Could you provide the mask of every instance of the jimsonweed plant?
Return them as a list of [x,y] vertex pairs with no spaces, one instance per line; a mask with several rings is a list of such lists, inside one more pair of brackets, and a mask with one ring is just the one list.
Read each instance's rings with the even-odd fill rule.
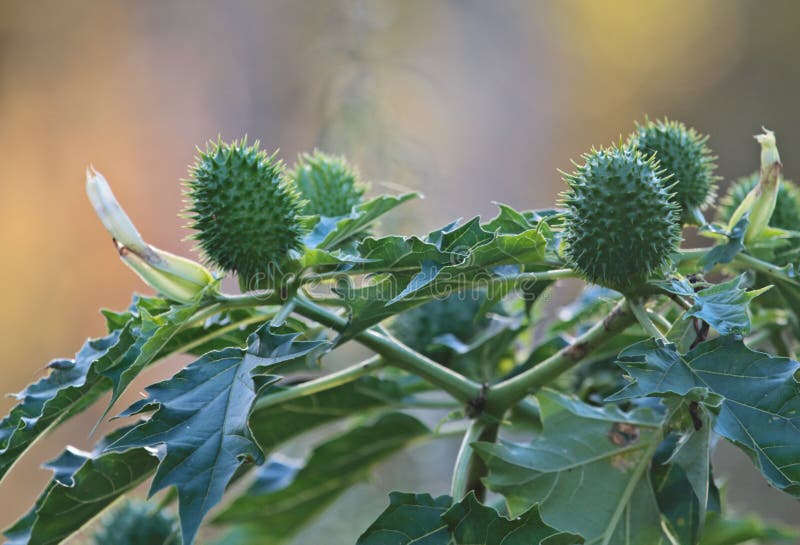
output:
[[[253,545],[287,543],[351,487],[395,453],[441,437],[462,436],[449,494],[433,497],[428,489],[392,492],[385,506],[363,506],[376,514],[356,545],[620,545],[706,545],[796,542],[797,532],[731,513],[713,475],[712,452],[726,440],[745,452],[770,486],[800,499],[800,390],[796,352],[800,343],[800,203],[796,187],[784,179],[775,137],[769,130],[757,137],[761,150],[759,172],[734,184],[715,209],[716,165],[706,137],[680,123],[665,120],[638,125],[626,143],[591,149],[564,178],[565,189],[558,208],[522,212],[501,204],[495,218],[452,222],[423,236],[381,235],[376,221],[416,194],[365,196],[366,186],[347,159],[317,151],[301,155],[290,169],[256,143],[213,141],[199,154],[184,183],[188,203],[184,213],[202,258],[199,262],[165,252],[145,242],[98,171],[87,171],[87,195],[123,259],[156,294],[134,296],[128,309],[104,312],[108,334],[86,342],[71,359],[53,359],[46,376],[17,394],[18,403],[0,423],[0,479],[44,434],[103,399],[122,424],[87,453],[71,448],[46,465],[54,476],[29,512],[4,533],[11,545],[62,543],[100,516],[100,524],[82,534],[97,543]],[[195,359],[172,377],[147,387],[143,398],[120,412],[114,406],[140,372],[173,354],[189,354]],[[574,302],[554,312],[547,296],[566,278],[585,279],[586,287]],[[346,343],[359,343],[374,355],[330,371],[328,353]],[[289,460],[280,450],[300,437],[315,444],[307,460]],[[712,243],[688,249],[683,240],[684,224],[691,224]],[[143,504],[125,498],[148,481],[150,500]],[[222,287],[225,276],[236,277],[241,294]]]

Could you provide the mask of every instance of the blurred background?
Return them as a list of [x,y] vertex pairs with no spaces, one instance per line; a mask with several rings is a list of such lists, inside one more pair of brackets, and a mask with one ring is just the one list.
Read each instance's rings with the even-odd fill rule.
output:
[[[422,233],[458,217],[493,214],[493,200],[522,209],[552,206],[562,186],[558,172],[591,146],[607,144],[632,130],[634,120],[669,115],[711,134],[710,144],[719,156],[719,173],[727,180],[758,168],[758,148],[752,137],[762,125],[776,131],[787,177],[800,176],[797,88],[800,83],[800,4],[792,1],[501,1],[456,0],[180,1],[0,1],[0,283],[2,287],[0,392],[15,392],[42,374],[49,359],[73,354],[84,338],[104,333],[98,307],[123,308],[142,284],[122,265],[83,193],[84,169],[91,163],[105,175],[148,242],[165,249],[189,255],[192,246],[176,212],[183,206],[180,184],[197,146],[220,133],[227,140],[247,134],[291,163],[298,152],[315,148],[349,155],[376,192],[411,187],[427,197],[394,214],[391,228],[406,234]],[[432,457],[428,446],[393,460],[388,471],[348,493],[347,500],[315,523],[297,542],[353,543],[342,526],[355,533],[385,507],[387,488],[418,488],[441,494],[448,489],[448,471],[419,472],[416,461]],[[0,526],[4,527],[26,511],[50,475],[38,465],[58,454],[66,443],[89,447],[87,433],[100,414],[101,405],[40,442],[0,485]],[[725,448],[717,458],[719,476],[735,474],[730,501],[742,511],[800,523],[800,505],[765,486],[740,452]],[[186,361],[171,361],[150,370],[119,405],[125,406],[147,382],[171,373]],[[448,443],[439,454],[448,468],[457,445]],[[14,400],[0,398],[0,412],[6,414]]]

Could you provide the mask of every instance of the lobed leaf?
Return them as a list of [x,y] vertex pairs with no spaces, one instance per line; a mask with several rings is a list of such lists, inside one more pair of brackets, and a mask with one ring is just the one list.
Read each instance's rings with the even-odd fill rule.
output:
[[723,283],[709,286],[695,292],[695,286],[684,279],[674,279],[668,282],[662,282],[658,284],[667,291],[693,299],[693,306],[685,312],[687,316],[691,316],[704,320],[722,335],[741,334],[749,333],[751,325],[749,306],[751,301],[769,289],[768,287],[757,290],[747,291],[748,280],[744,274]]
[[753,351],[746,347],[741,339],[728,336],[707,341],[685,355],[679,354],[674,345],[652,339],[635,344],[620,354],[618,363],[631,377],[631,383],[608,400],[617,401],[646,396],[687,398],[700,402],[712,412],[718,412],[713,425],[714,431],[742,448],[772,485],[796,497],[800,496],[800,387],[795,376],[800,366],[796,361]]
[[357,427],[316,447],[307,464],[301,470],[284,463],[281,468],[267,463],[261,476],[245,494],[239,497],[213,520],[219,524],[237,524],[236,530],[222,541],[227,545],[255,545],[267,541],[274,544],[285,543],[354,484],[364,479],[376,464],[429,433],[429,429],[415,418],[401,413],[389,413],[378,418],[375,422]]
[[304,238],[304,243],[307,248],[313,249],[332,250],[339,246],[352,237],[363,231],[378,218],[398,206],[420,195],[416,193],[406,193],[398,196],[391,196],[383,195],[353,207],[351,213],[345,216],[337,217],[320,217],[316,224]]
[[109,409],[137,374],[146,366],[165,354],[165,347],[190,316],[196,312],[197,304],[174,305],[162,299],[137,297],[126,313],[105,313],[111,330],[108,336],[87,341],[73,359],[55,360],[48,365],[49,374],[15,396],[20,401],[0,423],[0,479],[4,476],[17,460],[43,433],[85,409],[108,390],[113,390]]
[[109,446],[109,452],[123,452],[128,449],[164,445],[165,453],[160,462],[151,487],[151,495],[170,485],[177,487],[179,500],[179,509],[184,545],[192,544],[204,516],[221,498],[227,485],[240,465],[247,460],[261,463],[263,456],[248,426],[248,419],[259,388],[278,379],[271,373],[323,346],[325,341],[296,341],[297,334],[279,335],[272,332],[268,326],[264,326],[250,337],[247,349],[229,348],[207,354],[186,367],[172,378],[147,388],[148,397],[130,407],[122,414],[126,416],[156,409],[149,420],[135,427]]
[[626,413],[612,406],[597,408],[551,391],[543,391],[537,397],[540,406],[543,431],[529,444],[520,444],[502,440],[498,443],[474,443],[474,448],[487,465],[489,472],[485,482],[489,489],[504,495],[511,515],[517,515],[537,505],[545,523],[560,529],[582,535],[588,543],[643,545],[666,545],[670,542],[661,527],[659,510],[648,473],[653,453],[661,440],[662,417],[647,409],[637,409]]
[[91,454],[69,447],[55,460],[46,465],[54,471],[54,478],[47,486],[29,513],[4,533],[8,540],[6,545],[51,545],[62,542],[84,526],[121,496],[134,488],[152,474],[159,461],[153,449],[138,448],[119,453],[103,453],[106,444],[126,431],[118,429],[102,441]]
[[359,539],[356,545],[573,545],[585,542],[580,536],[553,528],[542,520],[537,506],[512,519],[505,518],[494,509],[480,503],[472,492],[456,504],[450,496],[442,496],[435,499],[427,494],[411,494],[395,492],[390,495],[390,505]]
[[[493,279],[499,279],[508,274],[507,267],[512,267],[514,273],[519,272],[523,266],[545,262],[547,240],[544,233],[550,233],[544,221],[532,225],[527,219],[509,220],[510,210],[506,207],[500,211],[503,217],[482,225],[477,217],[460,225],[455,222],[430,233],[423,238],[392,236],[364,239],[358,246],[359,255],[372,262],[356,269],[366,274],[377,271],[392,271],[366,278],[367,284],[361,287],[354,287],[348,284],[338,286],[337,291],[347,304],[351,314],[351,322],[340,340],[346,340],[359,331],[376,324],[390,316],[409,309],[435,297],[447,296],[455,289],[463,288],[465,282],[487,285]],[[489,299],[494,302],[512,288],[505,287],[506,292],[489,293]]]

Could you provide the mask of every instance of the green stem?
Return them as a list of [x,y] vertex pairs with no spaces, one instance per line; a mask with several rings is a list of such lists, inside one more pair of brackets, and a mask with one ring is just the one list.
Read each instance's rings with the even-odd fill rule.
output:
[[494,386],[488,391],[487,406],[494,415],[516,404],[530,393],[547,384],[582,361],[590,351],[601,346],[612,339],[615,335],[634,323],[635,319],[631,312],[626,311],[626,305],[624,301],[617,304],[605,318],[576,339],[571,344],[532,368]]
[[628,306],[633,313],[636,319],[648,335],[657,339],[666,340],[664,336],[651,319],[641,302],[632,300],[628,300]]
[[537,282],[569,278],[576,278],[580,277],[579,273],[569,268],[537,272],[528,272],[505,276],[486,279],[481,278],[476,281],[476,285],[488,288],[511,287],[522,282]]
[[[419,376],[444,390],[460,401],[465,402],[478,398],[482,392],[481,385],[459,374],[416,352],[395,340],[391,339],[372,330],[365,330],[355,335],[354,339],[392,362],[395,366]],[[301,297],[298,296],[295,311],[305,317],[340,332],[346,329],[348,321],[340,316]]]
[[672,324],[661,314],[652,310],[648,309],[647,313],[649,317],[656,325],[662,333],[666,333],[672,328]]
[[679,250],[678,263],[695,259],[701,258],[707,254],[711,250],[711,246],[707,248],[695,248],[683,249]]
[[453,472],[451,491],[451,495],[456,502],[464,498],[470,491],[474,491],[479,500],[484,501],[486,491],[481,479],[488,472],[485,463],[475,453],[471,443],[479,441],[494,442],[497,437],[499,427],[497,422],[487,422],[481,419],[477,419],[472,421],[465,433],[457,456]]
[[800,284],[797,279],[789,277],[786,273],[786,269],[784,268],[759,259],[747,254],[740,253],[735,256],[734,261],[760,272],[775,278],[790,282],[799,286]]
[[344,369],[291,387],[272,394],[268,394],[258,399],[254,406],[254,410],[263,409],[328,390],[353,381],[385,366],[387,362],[380,356],[373,356],[359,363]]
[[609,523],[607,529],[604,533],[601,545],[611,545],[611,540],[618,526],[618,522],[625,512],[636,488],[645,471],[649,468],[652,462],[652,458],[661,440],[654,440],[643,454],[640,460],[634,469],[631,475]]

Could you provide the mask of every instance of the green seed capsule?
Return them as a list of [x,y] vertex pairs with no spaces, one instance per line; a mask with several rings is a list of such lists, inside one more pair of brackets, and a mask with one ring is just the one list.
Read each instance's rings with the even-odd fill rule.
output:
[[575,172],[564,177],[569,189],[563,195],[563,204],[568,209],[564,237],[567,258],[571,265],[589,281],[623,292],[632,292],[656,272],[666,267],[680,240],[679,209],[672,198],[671,188],[656,160],[628,147],[616,146],[605,149],[594,150],[583,156],[584,164],[578,166]]
[[331,217],[336,217],[349,214],[353,206],[361,203],[366,187],[359,181],[357,171],[343,157],[331,155],[315,150],[313,154],[301,154],[289,175],[290,180],[305,201],[303,212],[308,215],[317,215]]
[[170,516],[141,501],[127,501],[115,509],[101,520],[100,526],[93,536],[92,543],[96,545],[180,545],[180,537],[176,520]]
[[186,212],[191,227],[197,231],[194,236],[208,261],[223,270],[238,274],[240,286],[246,289],[272,286],[279,277],[290,269],[290,252],[301,247],[301,229],[298,220],[301,205],[296,191],[284,180],[282,163],[259,149],[258,141],[249,147],[244,139],[230,144],[219,141],[209,143],[206,150],[201,152],[190,172],[190,178],[185,181],[189,202]]
[[692,128],[688,128],[681,122],[664,119],[655,122],[649,121],[637,126],[636,131],[630,136],[629,144],[646,155],[655,157],[675,185],[672,190],[675,194],[676,202],[681,206],[681,222],[686,223],[703,223],[700,212],[714,199],[718,178],[714,173],[716,167],[715,158],[707,145],[708,136],[701,135]]

